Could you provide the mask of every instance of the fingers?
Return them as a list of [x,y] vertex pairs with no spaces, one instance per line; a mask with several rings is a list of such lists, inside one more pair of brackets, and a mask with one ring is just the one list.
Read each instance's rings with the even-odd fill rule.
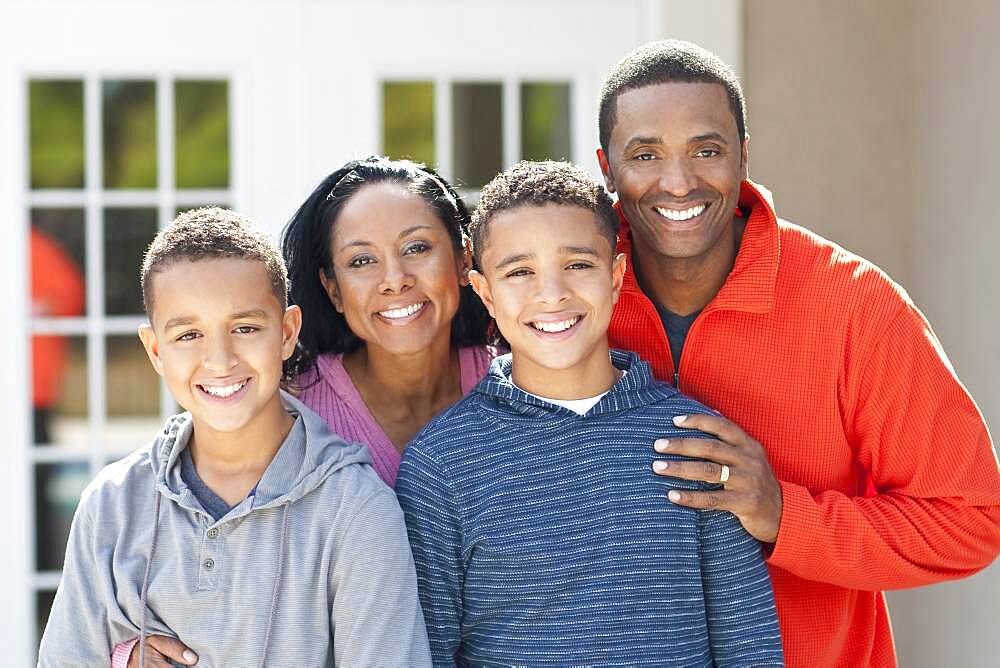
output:
[[[674,454],[693,458],[709,460],[718,464],[732,465],[738,463],[741,458],[741,453],[731,445],[718,440],[706,438],[676,438],[664,439],[654,441],[654,450],[659,453],[666,454]],[[718,473],[718,467],[713,471]]]
[[673,419],[675,426],[702,431],[712,435],[723,441],[734,444],[743,443],[748,437],[745,432],[729,420],[720,416],[705,414],[676,415]]
[[725,483],[730,479],[731,469],[728,465],[707,461],[692,461],[658,460],[653,462],[652,467],[654,472],[660,475],[689,480],[721,483]]
[[[171,637],[155,635],[146,638],[145,660],[147,668],[171,668],[174,662],[183,665],[195,665],[198,659],[197,655],[179,640]],[[133,648],[128,664],[128,668],[139,668],[139,647],[137,643]]]
[[673,503],[691,508],[725,510],[735,513],[737,509],[741,507],[740,496],[736,493],[723,490],[711,491],[670,490],[667,495],[669,500]]

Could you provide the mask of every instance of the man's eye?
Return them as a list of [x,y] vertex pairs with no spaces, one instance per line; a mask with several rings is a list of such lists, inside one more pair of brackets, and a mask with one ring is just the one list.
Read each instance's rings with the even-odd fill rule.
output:
[[430,245],[421,241],[412,243],[406,246],[403,251],[403,255],[410,255],[424,253],[430,249]]
[[696,154],[697,157],[714,157],[720,155],[720,151],[717,149],[700,149]]
[[654,154],[648,153],[635,154],[634,159],[640,161],[649,161],[655,158]]

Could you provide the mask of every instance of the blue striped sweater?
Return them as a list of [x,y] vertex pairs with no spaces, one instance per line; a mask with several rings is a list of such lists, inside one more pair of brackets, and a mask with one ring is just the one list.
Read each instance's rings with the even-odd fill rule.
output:
[[673,505],[665,497],[669,489],[700,489],[708,485],[657,476],[650,470],[655,454],[651,443],[657,438],[698,434],[673,427],[673,415],[711,411],[653,378],[647,364],[631,353],[612,351],[612,362],[627,373],[584,417],[525,393],[510,382],[511,356],[499,357],[474,392],[429,423],[406,448],[395,489],[405,514],[435,666],[751,666],[783,666],[780,635],[769,578],[757,543],[729,512],[695,510]]

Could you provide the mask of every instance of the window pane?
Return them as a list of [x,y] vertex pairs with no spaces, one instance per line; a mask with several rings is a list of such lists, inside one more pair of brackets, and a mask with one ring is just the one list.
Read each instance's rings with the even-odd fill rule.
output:
[[105,293],[105,306],[107,315],[139,315],[143,314],[139,276],[143,254],[157,232],[157,210],[152,208],[107,208],[104,213]]
[[142,344],[136,335],[107,336],[106,343],[107,431],[104,442],[108,448],[123,453],[136,448],[149,440],[161,427],[159,400],[160,387],[159,378],[151,366]]
[[521,158],[527,160],[569,160],[571,147],[570,128],[570,88],[569,84],[553,83],[527,83],[521,85]]
[[81,493],[90,480],[89,466],[83,462],[40,464],[36,466],[35,476],[36,488],[36,525],[37,569],[41,571],[62,569],[65,550],[71,522]]
[[32,382],[34,443],[41,445],[48,444],[66,446],[85,447],[88,439],[86,340],[84,336],[36,335],[32,337]]
[[176,81],[174,90],[175,157],[175,180],[177,188],[227,188],[229,184],[229,124],[228,81]]
[[84,184],[84,126],[83,83],[79,80],[34,80],[29,83],[30,188],[82,188]]
[[156,118],[156,100],[155,81],[103,81],[103,139],[104,187],[109,188],[155,188],[157,183]]
[[82,209],[34,208],[31,212],[30,253],[32,313],[34,317],[68,317],[84,315],[85,310],[85,288],[84,277],[85,255],[85,234],[84,213]]
[[454,177],[462,187],[480,188],[495,176],[502,168],[502,88],[500,84],[486,83],[461,83],[453,85],[453,151]]
[[384,82],[383,87],[383,153],[393,158],[408,158],[431,166],[435,165],[434,132],[434,84],[430,82]]
[[55,591],[38,591],[36,595],[37,623],[38,624],[37,631],[36,645],[40,644],[42,633],[44,632],[55,596]]

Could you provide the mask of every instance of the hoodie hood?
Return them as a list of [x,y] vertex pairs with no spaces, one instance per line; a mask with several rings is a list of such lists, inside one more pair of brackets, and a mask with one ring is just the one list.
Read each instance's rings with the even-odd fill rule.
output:
[[[512,355],[508,354],[495,358],[488,373],[474,391],[491,398],[487,405],[494,405],[497,419],[539,423],[540,419],[560,423],[566,420],[581,419],[578,415],[569,409],[553,404],[521,390],[511,381]],[[633,352],[611,349],[610,354],[612,364],[624,373],[617,383],[583,417],[622,412],[651,404],[677,394],[675,389],[655,379],[648,364]]]
[[[347,443],[330,431],[325,421],[288,393],[280,391],[281,400],[285,409],[296,418],[294,424],[260,480],[253,494],[236,507],[243,514],[259,508],[266,508],[295,502],[313,490],[334,471],[354,463],[370,464],[371,460],[366,446],[355,443]],[[188,446],[193,429],[193,418],[189,412],[172,416],[152,445],[150,457],[158,491],[183,507],[193,510],[202,509],[181,476],[180,456]]]

